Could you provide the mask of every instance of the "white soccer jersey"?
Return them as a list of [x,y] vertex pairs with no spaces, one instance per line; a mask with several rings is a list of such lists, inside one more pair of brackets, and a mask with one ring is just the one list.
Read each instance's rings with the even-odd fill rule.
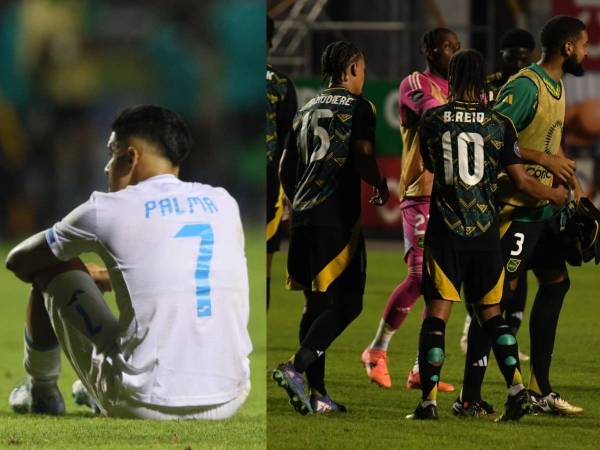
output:
[[120,373],[109,388],[112,398],[127,398],[153,405],[180,406],[213,405],[231,400],[242,393],[249,379],[249,356],[251,344],[247,329],[249,310],[247,268],[244,250],[244,237],[237,203],[224,189],[202,184],[183,182],[172,175],[159,175],[115,193],[94,192],[88,200],[47,231],[46,239],[57,259],[67,260],[86,252],[94,252],[100,256],[108,269],[119,309],[118,357],[115,363]]

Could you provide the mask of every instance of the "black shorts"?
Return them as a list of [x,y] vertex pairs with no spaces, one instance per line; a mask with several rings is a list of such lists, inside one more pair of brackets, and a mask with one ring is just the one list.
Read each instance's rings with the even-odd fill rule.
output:
[[347,230],[334,227],[296,226],[291,228],[287,267],[288,273],[287,288],[294,290],[307,290],[317,292],[342,292],[364,293],[366,277],[366,250],[359,222],[353,228]]
[[464,283],[465,297],[473,302],[489,305],[499,304],[506,287],[501,250],[499,245],[488,250],[457,250],[447,246],[428,246],[425,240],[423,271],[423,294],[426,301],[437,299],[453,301],[461,301],[460,290]]
[[278,190],[272,189],[267,189],[267,224],[266,228],[267,248],[267,253],[273,253],[279,251],[280,247],[282,230],[281,229],[281,220],[283,212],[283,189],[279,186]]
[[566,270],[565,258],[560,241],[559,236],[555,233],[550,224],[552,219],[541,222],[524,222],[514,221],[501,224],[501,243],[504,263],[507,277],[511,280],[519,277],[525,271],[529,269],[545,269]]

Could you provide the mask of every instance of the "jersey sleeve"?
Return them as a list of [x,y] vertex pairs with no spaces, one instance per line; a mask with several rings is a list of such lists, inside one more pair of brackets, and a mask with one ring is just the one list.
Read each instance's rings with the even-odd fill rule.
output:
[[403,80],[400,85],[399,92],[399,103],[400,109],[407,108],[414,112],[419,117],[426,111],[432,108],[442,105],[439,99],[435,98],[432,94],[431,84],[420,72],[414,72]]
[[286,76],[287,87],[286,94],[278,105],[276,120],[277,122],[277,130],[280,141],[280,148],[283,148],[285,144],[287,136],[291,129],[294,116],[297,110],[297,98],[295,86],[291,80]]
[[369,101],[363,98],[359,97],[354,111],[352,125],[352,134],[354,140],[367,140],[374,144],[375,142],[376,114],[374,105]]
[[503,167],[514,164],[522,164],[522,161],[518,141],[517,133],[515,127],[509,119],[505,119],[505,129],[504,142],[500,152],[500,162]]
[[517,131],[521,131],[530,123],[534,116],[536,111],[538,93],[537,88],[531,79],[524,77],[519,77],[508,82],[501,90],[493,109],[507,117],[512,121]]
[[98,244],[97,229],[97,205],[95,197],[93,193],[89,200],[76,208],[60,221],[46,231],[46,240],[51,250],[56,257],[62,261],[66,261],[75,257],[83,253],[89,252],[94,250]]

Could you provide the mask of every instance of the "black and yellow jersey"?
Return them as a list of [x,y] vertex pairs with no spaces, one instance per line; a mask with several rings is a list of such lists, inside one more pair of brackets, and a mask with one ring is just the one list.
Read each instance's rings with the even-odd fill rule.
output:
[[360,177],[354,166],[353,143],[357,140],[367,140],[374,143],[375,137],[375,111],[373,105],[361,96],[354,95],[343,88],[329,88],[322,91],[299,110],[294,119],[293,130],[289,140],[287,151],[298,153],[298,163],[293,201],[293,214],[292,225],[334,226],[348,228],[354,226],[360,217]]
[[285,144],[285,140],[291,128],[294,115],[297,110],[297,99],[294,85],[290,79],[282,73],[277,71],[268,65],[266,73],[266,146],[268,189],[277,192],[279,184],[277,175],[280,158]]
[[516,131],[510,120],[477,102],[455,101],[431,110],[421,120],[421,151],[426,168],[434,174],[429,226],[427,231],[426,244],[430,238],[444,245],[448,244],[447,236],[451,236],[457,245],[475,246],[478,241],[483,247],[488,238],[498,240],[496,201],[497,179],[502,168],[510,164],[522,162],[519,154]]

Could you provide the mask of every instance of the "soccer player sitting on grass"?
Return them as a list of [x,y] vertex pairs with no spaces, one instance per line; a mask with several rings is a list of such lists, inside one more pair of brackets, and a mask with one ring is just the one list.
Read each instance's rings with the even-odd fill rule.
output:
[[[179,166],[190,152],[191,140],[187,127],[175,113],[157,106],[139,106],[123,110],[114,121],[108,145],[109,161],[105,169],[108,175],[109,193],[94,192],[89,199],[52,227],[27,239],[10,252],[5,265],[20,279],[32,285],[27,312],[24,365],[28,376],[10,395],[10,405],[15,412],[64,415],[65,405],[57,384],[60,368],[60,350],[64,351],[93,403],[103,414],[114,417],[156,419],[222,419],[233,415],[245,401],[250,389],[248,356],[252,346],[247,332],[248,308],[248,285],[243,232],[237,203],[224,189],[178,180]],[[87,252],[97,253],[105,263],[119,310],[118,318],[112,314],[95,282],[109,288],[104,271],[88,271],[77,255]]]
[[437,385],[445,355],[445,330],[453,302],[459,302],[462,283],[476,304],[474,309],[478,320],[491,340],[498,365],[507,385],[507,402],[500,420],[518,420],[529,408],[529,396],[522,382],[516,338],[502,316],[499,304],[503,293],[505,277],[499,235],[495,196],[499,171],[504,168],[518,188],[535,198],[550,200],[557,204],[565,203],[568,193],[562,185],[556,188],[547,187],[525,172],[520,156],[516,132],[509,119],[485,107],[482,103],[485,94],[483,57],[475,50],[464,50],[452,56],[449,67],[449,104],[430,110],[423,118],[420,126],[421,152],[425,166],[434,176],[430,214],[425,238],[423,290],[427,306],[426,316],[422,323],[419,345],[419,364],[421,376],[422,399],[409,419],[437,419]]

